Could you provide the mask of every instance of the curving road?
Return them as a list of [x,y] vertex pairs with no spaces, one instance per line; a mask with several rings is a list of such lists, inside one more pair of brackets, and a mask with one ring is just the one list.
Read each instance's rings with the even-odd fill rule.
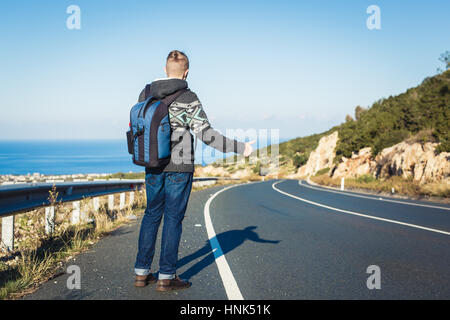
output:
[[[418,201],[396,199],[330,190],[294,180],[274,180],[235,186],[217,187],[192,193],[184,223],[178,274],[194,283],[190,289],[178,292],[158,294],[152,286],[141,289],[132,287],[134,261],[139,225],[135,223],[120,229],[100,242],[89,252],[80,255],[67,265],[76,264],[81,268],[82,290],[69,290],[66,286],[67,275],[51,280],[25,299],[299,299],[450,299],[450,206]],[[368,290],[367,281],[371,274],[367,273],[367,267],[379,266],[381,289]],[[156,267],[159,258],[156,254],[154,262]]]

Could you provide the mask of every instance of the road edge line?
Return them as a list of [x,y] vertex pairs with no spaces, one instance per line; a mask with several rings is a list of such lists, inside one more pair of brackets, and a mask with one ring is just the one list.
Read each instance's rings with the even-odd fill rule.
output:
[[395,220],[377,217],[355,212],[337,208],[325,205],[312,201],[298,197],[283,191],[275,187],[275,185],[282,182],[287,180],[282,180],[284,181],[279,181],[272,184],[272,188],[276,191],[280,193],[298,200],[314,205],[335,211],[349,214],[367,218],[396,224],[410,227],[420,229],[437,233],[445,234],[450,236],[450,232],[445,231],[421,226],[407,223]]
[[350,196],[362,198],[372,199],[373,200],[390,202],[403,204],[408,205],[426,207],[437,209],[447,210],[450,211],[450,208],[434,205],[423,204],[411,203],[403,201],[386,198],[381,198],[380,196],[374,195],[369,194],[369,195],[352,194],[352,192],[347,191],[343,191],[332,189],[327,186],[323,186],[316,184],[311,186],[306,184],[302,184],[301,181],[306,181],[307,183],[311,183],[311,180],[299,180],[298,185],[309,188],[315,190],[323,191]]
[[213,254],[214,252],[215,261],[219,271],[227,296],[229,300],[244,300],[242,295],[226,259],[219,242],[216,237],[216,234],[211,220],[209,207],[215,197],[221,193],[232,188],[247,184],[240,184],[226,187],[220,190],[214,194],[209,198],[205,204],[204,208],[204,212],[205,226]]

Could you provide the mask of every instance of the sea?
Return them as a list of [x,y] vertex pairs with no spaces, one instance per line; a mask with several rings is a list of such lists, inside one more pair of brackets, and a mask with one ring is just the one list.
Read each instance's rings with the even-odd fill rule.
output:
[[[40,140],[0,141],[0,175],[24,175],[36,173],[47,175],[92,174],[113,173],[122,172],[126,173],[131,172],[143,172],[143,167],[132,164],[131,157],[127,151],[126,141],[123,139],[118,140]],[[196,151],[196,164],[206,165],[211,163],[218,159],[231,156],[232,153],[224,154],[213,149],[205,145],[199,141]],[[264,147],[263,143],[257,147]]]

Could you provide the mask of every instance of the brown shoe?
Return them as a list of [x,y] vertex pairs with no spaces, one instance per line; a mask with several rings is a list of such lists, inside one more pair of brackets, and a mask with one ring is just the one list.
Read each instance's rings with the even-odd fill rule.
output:
[[156,283],[157,279],[151,273],[148,275],[135,275],[135,279],[134,284],[135,287],[144,287],[150,284]]
[[158,280],[157,282],[156,291],[163,292],[164,292],[183,289],[189,288],[191,286],[191,282],[185,281],[181,279],[177,276],[176,275],[174,279]]

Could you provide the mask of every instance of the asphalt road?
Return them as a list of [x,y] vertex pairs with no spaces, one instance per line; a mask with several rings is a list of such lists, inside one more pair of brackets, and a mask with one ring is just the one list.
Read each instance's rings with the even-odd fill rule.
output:
[[[239,297],[252,300],[267,299],[450,299],[450,206],[425,202],[389,198],[332,191],[295,180],[273,180],[230,187],[216,187],[193,193],[188,206],[180,248],[178,274],[192,282],[192,288],[178,292],[156,293],[153,285],[143,288],[133,288],[133,266],[137,248],[139,221],[121,228],[95,245],[91,251],[81,254],[67,264],[80,266],[81,272],[81,290],[69,290],[65,284],[69,275],[65,274],[46,283],[25,299],[224,299]],[[367,268],[374,265],[379,267],[381,288],[368,290],[367,281],[372,274],[367,272]],[[158,249],[153,264],[156,273],[159,259]],[[207,231],[209,216],[212,222]]]

